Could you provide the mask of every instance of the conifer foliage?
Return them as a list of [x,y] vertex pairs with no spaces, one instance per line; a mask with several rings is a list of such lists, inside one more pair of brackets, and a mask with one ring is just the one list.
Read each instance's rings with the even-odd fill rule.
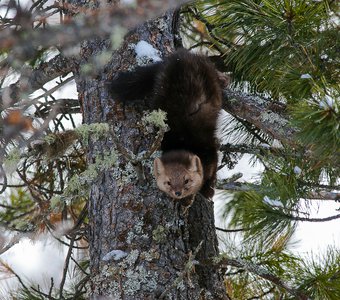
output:
[[[314,199],[323,199],[321,205],[327,205],[325,199],[339,201],[340,143],[339,35],[339,1],[279,0],[229,0],[225,1],[200,1],[188,10],[188,19],[194,23],[194,34],[187,34],[193,48],[204,48],[223,59],[223,68],[232,74],[234,90],[245,91],[264,102],[269,101],[276,111],[295,132],[293,140],[282,140],[273,144],[273,136],[262,130],[256,130],[245,120],[234,115],[225,128],[224,140],[235,145],[225,147],[226,151],[252,154],[252,160],[262,163],[264,169],[258,181],[250,183],[231,180],[219,186],[229,189],[228,196],[233,195],[225,206],[224,214],[230,228],[242,228],[241,242],[226,242],[228,257],[238,257],[246,260],[242,270],[228,269],[227,289],[231,299],[338,299],[340,290],[340,281],[338,265],[339,249],[330,246],[328,252],[318,257],[302,258],[295,255],[290,251],[289,243],[299,222],[326,222],[340,217],[338,213],[325,218],[313,218],[309,215],[315,210]],[[247,263],[260,265],[278,278],[289,281],[297,294],[285,291],[272,284],[257,272],[247,267]],[[275,120],[276,112],[261,117]],[[236,131],[237,139],[227,139]]]

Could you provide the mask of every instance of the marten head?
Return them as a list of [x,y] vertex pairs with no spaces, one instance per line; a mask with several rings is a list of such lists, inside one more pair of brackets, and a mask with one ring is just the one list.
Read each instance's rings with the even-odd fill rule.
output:
[[198,156],[186,151],[171,151],[166,153],[160,158],[156,158],[154,162],[154,173],[159,189],[166,193],[171,197],[175,199],[181,199],[197,193],[201,188],[203,181],[203,170],[200,158]]

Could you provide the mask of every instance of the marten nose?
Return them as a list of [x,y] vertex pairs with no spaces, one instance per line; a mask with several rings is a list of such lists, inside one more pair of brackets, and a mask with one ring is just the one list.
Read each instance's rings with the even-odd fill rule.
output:
[[176,196],[181,196],[181,192],[178,191],[176,192],[175,193]]

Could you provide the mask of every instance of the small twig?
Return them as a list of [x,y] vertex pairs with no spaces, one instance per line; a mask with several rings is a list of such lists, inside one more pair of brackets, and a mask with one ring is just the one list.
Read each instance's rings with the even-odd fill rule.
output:
[[224,229],[219,227],[215,227],[215,229],[220,231],[228,233],[237,232],[245,231],[250,230],[246,228],[242,229],[244,228],[236,229]]
[[41,296],[41,299],[46,299],[46,298],[50,300],[56,300],[58,299],[54,297],[41,291],[39,286],[38,285],[38,289],[37,289],[33,287],[30,288]]
[[71,259],[75,264],[75,266],[76,264],[78,268],[87,276],[91,275],[85,271],[82,267],[77,261],[78,260],[74,259],[71,255]]
[[0,185],[2,185],[0,192],[1,195],[6,189],[7,187],[7,176],[5,172],[2,164],[0,164],[0,178],[4,179],[3,180],[3,181]]
[[52,276],[51,279],[51,283],[49,291],[49,294],[47,295],[51,296],[52,295],[52,291],[54,286],[54,281]]
[[111,135],[115,145],[116,146],[118,151],[128,160],[133,164],[135,163],[136,164],[138,160],[137,161],[137,156],[131,151],[127,149],[122,145],[117,136],[114,132],[113,128],[110,128]]
[[71,237],[73,238],[71,239],[67,255],[65,261],[64,266],[62,279],[60,283],[59,290],[59,298],[62,299],[63,295],[63,291],[66,279],[66,277],[68,270],[71,257],[73,249],[73,246],[75,241],[75,237]]
[[80,298],[79,296],[85,293],[85,291],[82,291],[85,285],[88,281],[90,279],[90,275],[86,275],[83,279],[78,282],[78,283],[75,287],[75,291],[73,296],[74,297],[70,298],[76,300]]
[[159,149],[165,133],[167,130],[167,128],[160,128],[153,143],[149,149],[149,150],[144,153],[139,160],[142,161],[149,158],[153,153]]
[[17,103],[20,105],[26,105],[24,104],[32,105],[33,103],[37,103],[41,98],[49,96],[56,91],[61,87],[66,84],[75,79],[75,76],[70,76],[70,77],[60,82],[54,87],[49,90],[48,90],[44,93],[40,95],[35,98],[31,99],[21,102]]
[[22,237],[22,235],[20,234],[16,234],[7,245],[3,247],[0,251],[0,255],[1,255],[7,251],[19,242]]
[[[70,247],[70,244],[66,243],[66,242],[59,238],[55,235],[54,234],[53,232],[54,228],[50,227],[50,225],[49,224],[45,222],[46,226],[47,229],[54,239],[55,239],[63,245],[69,247]],[[74,249],[84,250],[88,249],[88,247],[73,246]],[[75,232],[72,233],[75,234]]]
[[315,218],[301,217],[289,215],[283,215],[289,219],[296,221],[300,221],[305,222],[303,221],[310,222],[325,222],[337,219],[340,219],[340,214],[327,217],[323,218]]
[[[27,292],[30,297],[35,298],[36,298],[35,295],[32,294],[30,290],[25,284],[19,275],[7,264],[0,260],[0,264],[17,278],[23,289]],[[37,293],[42,294],[40,291],[36,291],[34,288],[30,288],[34,291],[39,292]]]

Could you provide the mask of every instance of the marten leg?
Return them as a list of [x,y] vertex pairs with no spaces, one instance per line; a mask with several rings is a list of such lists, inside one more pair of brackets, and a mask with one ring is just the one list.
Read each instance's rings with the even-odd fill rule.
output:
[[195,195],[191,195],[182,199],[180,199],[180,201],[183,213],[184,216],[188,214],[189,209],[193,203],[195,199]]
[[216,180],[217,165],[218,157],[216,151],[209,153],[209,155],[204,159],[203,164],[204,178],[204,182],[202,188],[200,189],[200,193],[206,198],[210,199],[214,196]]
[[214,177],[212,177],[205,181],[205,182],[200,191],[201,194],[206,198],[211,200],[214,195],[215,189],[214,189],[216,181],[216,176]]

